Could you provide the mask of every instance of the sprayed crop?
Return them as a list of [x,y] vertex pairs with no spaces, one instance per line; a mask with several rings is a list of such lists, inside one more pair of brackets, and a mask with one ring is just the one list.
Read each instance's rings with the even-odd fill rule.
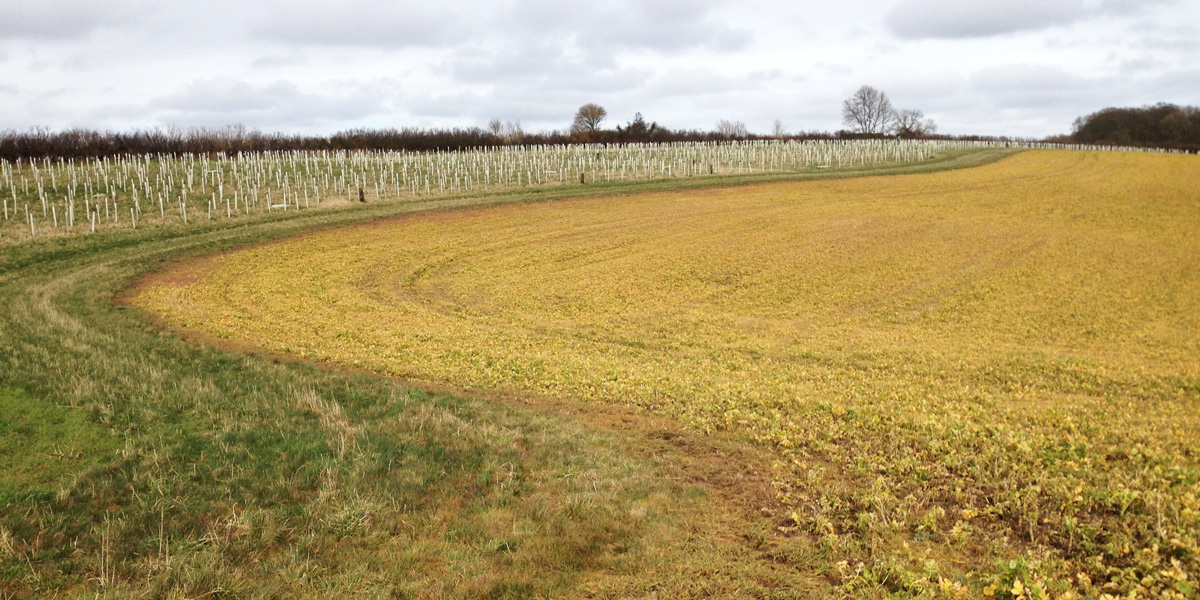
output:
[[780,560],[821,571],[849,594],[1018,598],[1150,595],[1195,598],[1200,570],[1200,333],[1200,167],[1194,157],[1075,152],[1027,152],[986,167],[936,174],[798,183],[582,200],[430,215],[314,234],[184,265],[142,292],[137,302],[179,325],[242,344],[397,376],[464,387],[626,404],[674,416],[700,431],[731,430],[777,450],[776,489],[790,510],[773,551]]

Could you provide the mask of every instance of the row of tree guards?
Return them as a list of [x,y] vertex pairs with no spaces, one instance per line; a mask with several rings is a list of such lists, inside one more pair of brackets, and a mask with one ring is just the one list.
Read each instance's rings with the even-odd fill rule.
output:
[[520,146],[484,148],[466,151],[422,153],[392,152],[312,152],[250,153],[233,156],[186,155],[178,157],[126,156],[75,161],[43,159],[11,162],[0,159],[0,199],[3,205],[0,240],[10,243],[31,237],[80,234],[120,228],[183,225],[220,220],[232,222],[281,212],[350,205],[368,201],[402,201],[440,196],[479,194],[521,187],[774,172],[918,162],[947,152],[988,146],[1077,147],[1034,143],[894,140],[783,141],[606,145]]

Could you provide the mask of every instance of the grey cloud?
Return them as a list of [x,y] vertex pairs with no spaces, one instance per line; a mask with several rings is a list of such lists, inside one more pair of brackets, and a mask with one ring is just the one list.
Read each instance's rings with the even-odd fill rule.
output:
[[654,78],[648,87],[647,92],[658,97],[667,98],[683,96],[691,98],[711,94],[722,94],[732,90],[741,88],[744,82],[728,76],[714,69],[697,67],[696,68],[680,69],[667,71]]
[[310,63],[310,59],[299,52],[291,54],[275,54],[262,56],[250,62],[252,68],[263,70],[269,70],[281,67],[300,66]]
[[[61,88],[55,88],[31,92],[22,89],[5,106],[6,110],[0,112],[0,129],[25,129],[31,126],[55,125],[67,104],[62,100],[69,100],[71,95],[68,90]],[[22,118],[14,119],[13,115],[21,115]]]
[[[963,99],[974,100],[973,104],[954,111],[961,120],[960,129],[1002,135],[1021,131],[1066,132],[1075,118],[1112,106],[1134,106],[1164,102],[1196,104],[1195,81],[1200,80],[1200,69],[1183,69],[1158,75],[1087,77],[1075,75],[1060,67],[1040,65],[1006,65],[980,70],[973,75],[969,92]],[[989,111],[996,117],[986,122],[976,120],[972,124],[972,117],[981,107]]]
[[621,47],[644,48],[665,51],[675,51],[693,48],[708,48],[726,51],[735,51],[744,48],[751,39],[749,34],[708,20],[704,16],[704,8],[692,2],[663,1],[637,4],[606,16],[610,19],[603,27],[592,28],[584,42],[593,42]]
[[1051,27],[1069,25],[1078,21],[1102,17],[1126,17],[1141,13],[1157,5],[1170,4],[1176,0],[973,0],[968,2],[959,0],[903,0],[887,12],[886,22],[889,29],[895,36],[908,39],[950,39],[987,37],[1012,33],[1043,30]]
[[1195,106],[1200,105],[1200,93],[1197,89],[1196,82],[1200,80],[1200,69],[1194,68],[1186,68],[1165,73],[1154,78],[1140,86],[1144,95],[1150,91],[1158,96],[1145,99],[1146,103],[1167,102]]
[[968,86],[967,78],[953,71],[941,71],[916,74],[907,74],[882,83],[881,87],[889,94],[894,106],[900,109],[919,109],[928,114],[940,110],[966,108],[975,103],[973,99],[964,104],[962,93]]
[[570,46],[614,52],[623,49],[648,49],[672,51],[694,48],[739,49],[748,45],[750,35],[707,17],[717,1],[664,0],[653,2],[614,0],[599,4],[569,3],[558,0],[512,0],[506,3],[440,3],[418,2],[379,3],[368,0],[350,0],[340,3],[320,4],[299,10],[291,3],[277,2],[251,19],[250,34],[290,43],[392,48],[420,46],[452,48],[483,38],[501,42],[505,46],[521,46],[531,40],[555,42],[560,50]]
[[1119,72],[1134,75],[1141,73],[1160,71],[1169,67],[1168,63],[1150,54],[1143,55],[1130,58],[1120,56],[1114,53],[1109,57],[1108,62],[1116,65]]
[[581,91],[599,90],[620,91],[642,84],[652,69],[650,64],[637,68],[617,65],[623,53],[650,51],[671,53],[700,49],[731,49],[743,47],[749,39],[748,35],[707,19],[713,2],[685,2],[674,0],[650,3],[634,2],[613,2],[596,5],[566,3],[555,0],[516,0],[501,14],[495,15],[488,35],[475,46],[453,52],[445,64],[457,81],[468,83],[491,83],[500,84],[554,82]]
[[1178,0],[1103,0],[1091,8],[1095,14],[1102,15],[1122,16],[1129,15],[1138,14],[1143,12],[1154,5],[1167,5],[1176,3]]
[[1168,25],[1153,23],[1139,23],[1130,29],[1136,34],[1135,46],[1148,50],[1155,50],[1173,52],[1182,52],[1194,54],[1200,54],[1200,48],[1197,44],[1197,39],[1200,39],[1200,30],[1195,26],[1184,23],[1179,23]]
[[559,61],[534,71],[512,72],[502,70],[503,64],[478,63],[464,70],[455,69],[456,77],[465,74],[475,76],[474,81],[486,82],[496,87],[521,90],[530,96],[550,90],[561,90],[576,93],[620,93],[642,86],[652,74],[651,70],[628,67],[610,67],[592,68],[583,62]]
[[1016,32],[1037,30],[1070,23],[1086,16],[1089,11],[1082,0],[975,0],[968,2],[960,0],[905,0],[889,10],[885,21],[891,32],[898,37],[911,39],[932,38],[963,38],[984,37]]
[[650,68],[618,65],[609,53],[584,51],[574,48],[567,48],[548,40],[534,40],[518,45],[512,45],[499,49],[472,49],[455,53],[445,64],[446,70],[456,82],[464,84],[482,84],[502,88],[514,88],[531,97],[549,90],[563,90],[582,93],[602,92],[607,93],[623,92],[642,85],[654,73]]
[[747,33],[709,19],[709,13],[719,4],[715,1],[663,0],[652,2],[618,0],[601,3],[571,3],[558,0],[515,0],[511,10],[503,14],[504,25],[501,29],[513,35],[548,36],[569,41],[583,48],[598,50],[646,49],[668,51],[701,48],[709,48],[730,51],[745,47],[751,38]]
[[196,81],[175,92],[151,101],[150,108],[156,110],[158,118],[167,123],[194,126],[224,125],[230,123],[242,123],[252,127],[281,126],[298,127],[358,119],[380,112],[384,105],[376,94],[358,93],[337,97],[304,93],[291,83],[281,81],[262,85],[256,85],[226,77]]
[[[559,128],[558,122],[568,123],[575,108],[586,102],[599,102],[607,107],[614,97],[628,97],[638,93],[653,72],[637,68],[611,68],[596,70],[574,68],[566,63],[517,75],[506,72],[483,85],[471,86],[444,86],[442,92],[433,94],[408,92],[397,98],[396,103],[411,113],[426,116],[449,118],[473,118],[480,122],[491,118],[518,119],[528,124],[549,123],[551,127]],[[483,76],[486,65],[476,65],[481,71],[478,75]]]
[[294,98],[300,94],[294,85],[286,82],[279,82],[256,88],[245,82],[226,77],[221,77],[213,79],[193,82],[181,90],[162,97],[152,103],[156,108],[193,112],[215,112],[267,110],[286,100]]
[[102,2],[91,0],[0,0],[0,34],[6,38],[71,39],[83,37],[97,30],[137,19],[145,7],[139,7],[136,2],[125,0]]
[[519,46],[506,48],[502,51],[474,48],[454,53],[445,64],[455,79],[465,83],[512,82],[525,82],[538,80],[575,69],[590,71],[611,67],[611,61],[607,60],[600,64],[587,64],[579,57],[568,57],[561,46],[548,41],[534,40]]
[[486,111],[484,107],[493,105],[491,100],[476,92],[462,91],[439,94],[415,94],[401,101],[404,107],[413,113],[427,117],[448,118],[455,118],[469,115],[482,119]]
[[510,87],[483,93],[465,91],[436,94],[411,94],[398,101],[407,112],[425,118],[432,118],[442,121],[446,119],[466,119],[480,125],[492,118],[519,121],[530,131],[545,127],[553,129],[565,129],[569,124],[575,108],[587,100],[579,100],[579,95],[561,90],[545,92]]
[[113,129],[120,129],[124,123],[139,122],[152,112],[146,105],[130,102],[120,102],[118,103],[110,103],[94,106],[81,116],[81,122],[90,124],[94,127],[98,126]]
[[505,94],[491,97],[483,110],[478,109],[480,122],[491,118],[512,119],[522,122],[528,126],[538,124],[550,130],[566,130],[569,126],[576,109],[585,102],[564,95],[536,98],[526,98]]
[[456,44],[471,37],[477,23],[467,15],[452,9],[447,3],[409,2],[384,3],[367,0],[349,0],[335,3],[316,3],[299,9],[290,3],[280,3],[276,8],[253,19],[250,24],[250,34],[299,45],[312,44],[398,48],[447,44]]
[[1031,108],[1068,105],[1090,97],[1106,86],[1104,81],[1086,79],[1073,74],[1060,67],[1039,65],[1005,65],[978,70],[972,78],[972,87],[992,99],[1003,108]]
[[582,72],[573,70],[553,78],[548,78],[545,82],[547,88],[561,88],[572,92],[591,93],[620,94],[637,88],[643,85],[653,74],[652,70],[633,67],[607,69],[593,73]]

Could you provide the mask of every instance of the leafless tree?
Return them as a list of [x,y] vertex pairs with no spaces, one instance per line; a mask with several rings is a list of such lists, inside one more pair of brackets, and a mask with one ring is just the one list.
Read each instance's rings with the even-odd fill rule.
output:
[[524,137],[524,132],[519,121],[507,121],[503,122],[498,119],[491,119],[488,124],[488,130],[491,135],[504,141],[505,143],[512,144],[520,143]]
[[852,96],[844,101],[842,113],[845,124],[854,128],[857,132],[865,134],[883,134],[892,129],[896,114],[886,94],[878,89],[864,85],[857,90]]
[[936,132],[937,128],[936,123],[931,119],[926,119],[922,111],[914,109],[905,109],[897,112],[895,116],[894,131],[899,137],[908,138],[913,138],[927,136]]
[[717,122],[716,133],[721,136],[727,138],[744,138],[748,136],[746,125],[740,121],[731,121],[723,119]]
[[778,138],[782,138],[788,135],[787,131],[782,121],[777,119],[774,123],[773,137]]
[[607,111],[602,107],[593,103],[588,103],[580,107],[574,118],[571,128],[572,133],[585,132],[593,132],[599,130],[599,125],[607,117]]

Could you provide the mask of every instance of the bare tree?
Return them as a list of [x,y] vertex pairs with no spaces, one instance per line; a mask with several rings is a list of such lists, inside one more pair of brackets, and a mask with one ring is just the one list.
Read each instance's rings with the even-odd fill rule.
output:
[[572,133],[583,132],[593,132],[599,130],[599,125],[607,117],[607,111],[602,107],[593,103],[589,103],[580,107],[574,118],[571,128]]
[[524,137],[524,131],[519,121],[506,121],[505,123],[503,136],[506,141],[511,144],[520,143]]
[[782,121],[777,118],[774,123],[773,137],[777,138],[781,138],[786,137],[788,133]]
[[506,143],[513,144],[521,142],[524,137],[524,132],[519,121],[507,121],[503,122],[498,119],[491,119],[488,124],[488,129],[489,133],[497,138],[501,139]]
[[748,136],[746,125],[740,121],[731,121],[723,119],[717,122],[716,133],[724,138],[744,138]]
[[894,131],[899,137],[908,138],[924,137],[935,133],[937,129],[936,123],[931,119],[926,119],[922,111],[914,109],[906,109],[896,112],[894,126]]
[[489,119],[487,130],[494,136],[498,137],[502,137],[504,127],[503,122],[499,119]]
[[844,124],[853,127],[860,133],[867,134],[882,134],[887,132],[892,128],[895,118],[895,111],[885,93],[870,86],[863,85],[852,96],[844,101],[842,113]]

